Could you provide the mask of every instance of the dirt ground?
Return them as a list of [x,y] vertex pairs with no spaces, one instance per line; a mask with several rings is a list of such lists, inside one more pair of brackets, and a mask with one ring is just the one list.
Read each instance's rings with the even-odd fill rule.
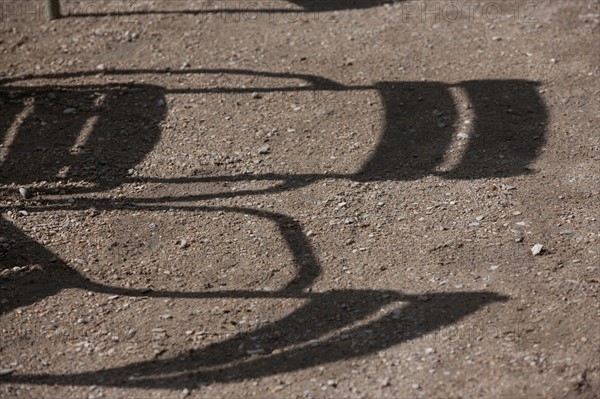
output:
[[600,7],[598,1],[340,1],[63,1],[64,19],[45,21],[42,1],[1,1],[0,35],[0,398],[351,397],[600,397],[600,129]]

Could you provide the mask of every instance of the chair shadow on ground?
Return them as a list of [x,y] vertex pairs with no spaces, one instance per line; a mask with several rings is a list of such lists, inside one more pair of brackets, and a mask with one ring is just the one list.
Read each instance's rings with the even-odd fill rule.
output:
[[[293,86],[237,88],[168,89],[150,85],[122,84],[71,87],[61,84],[17,86],[33,77],[0,80],[0,138],[1,146],[0,192],[12,196],[16,186],[42,181],[83,180],[90,184],[78,194],[84,195],[109,190],[129,181],[126,172],[153,150],[161,135],[160,125],[169,110],[155,105],[169,95],[181,93],[225,93],[284,91],[348,91],[377,90],[385,110],[385,127],[376,150],[356,174],[267,174],[260,176],[218,176],[144,180],[168,183],[217,182],[231,180],[283,180],[279,185],[262,190],[196,196],[128,199],[138,210],[159,211],[176,208],[183,211],[235,213],[265,219],[277,225],[297,268],[296,277],[278,292],[224,290],[203,292],[143,291],[91,282],[8,220],[0,218],[2,241],[9,247],[1,249],[0,286],[3,298],[0,314],[31,304],[69,288],[117,295],[196,299],[221,298],[299,298],[306,302],[286,317],[248,333],[240,333],[227,340],[169,358],[129,364],[123,367],[80,374],[34,375],[19,374],[2,377],[2,382],[72,385],[99,385],[150,388],[189,388],[212,382],[226,382],[261,377],[370,354],[449,326],[490,303],[508,300],[502,295],[483,292],[428,293],[429,301],[421,302],[417,296],[394,291],[362,290],[335,290],[317,293],[308,291],[323,269],[300,223],[288,215],[240,207],[184,206],[177,203],[255,194],[268,194],[299,188],[326,178],[372,181],[383,179],[412,181],[431,174],[453,179],[517,176],[528,172],[528,165],[536,159],[544,140],[547,112],[534,82],[517,80],[466,81],[455,84],[420,82],[384,82],[366,86],[348,86],[316,76],[239,70],[187,70],[181,73],[243,74],[284,79],[303,79],[308,86]],[[458,110],[449,89],[465,90],[473,107],[473,135],[460,162],[449,172],[436,171],[456,132]],[[107,199],[82,197],[67,209],[84,210],[93,204],[98,209],[114,210],[116,205]],[[60,201],[42,198],[40,204],[21,207],[32,212],[52,211],[65,207]],[[97,72],[38,76],[34,78],[58,80],[91,75]],[[237,348],[251,344],[263,347],[263,355],[248,355]],[[401,301],[400,317],[390,311],[381,316],[380,308]],[[167,73],[163,71],[112,71],[116,75],[134,75],[140,73]],[[130,118],[140,118],[136,128],[121,130]],[[432,117],[431,108],[441,111]]]
[[[142,9],[138,3],[123,3],[120,9],[111,11],[102,11],[99,5],[76,2],[72,4],[65,0],[63,6],[68,18],[80,18],[116,16],[151,15],[187,14],[192,15],[225,14],[240,14],[249,13],[253,15],[260,14],[296,14],[310,12],[327,12],[364,9],[376,7],[405,0],[284,0],[249,2],[205,1],[199,1],[200,8],[196,9],[168,10]],[[249,21],[255,17],[249,17]]]
[[[126,387],[173,389],[194,388],[214,382],[232,382],[289,372],[370,354],[420,337],[456,323],[490,303],[506,301],[508,297],[488,292],[428,293],[426,302],[420,295],[410,295],[395,291],[373,290],[335,290],[324,292],[309,292],[305,291],[320,274],[321,266],[309,242],[297,222],[287,216],[259,211],[219,207],[190,207],[185,210],[196,212],[235,212],[266,218],[277,224],[299,267],[296,278],[278,292],[251,291],[177,292],[136,290],[104,285],[90,281],[62,262],[59,257],[34,241],[8,221],[0,219],[3,235],[17,245],[6,256],[11,266],[37,264],[42,266],[33,272],[2,278],[0,289],[9,293],[9,303],[20,307],[71,288],[100,293],[135,297],[203,299],[218,298],[247,299],[257,298],[276,299],[294,298],[307,301],[290,315],[249,332],[241,332],[226,340],[198,349],[192,349],[173,357],[132,363],[125,366],[85,373],[63,374],[20,374],[0,377],[0,383],[17,383],[59,385],[96,385]],[[259,355],[249,355],[244,348],[261,348],[264,352]],[[381,308],[393,304],[397,306],[381,316]],[[164,210],[168,207],[152,207],[151,210]]]
[[[122,177],[151,151],[160,138],[160,122],[164,119],[166,108],[156,107],[156,102],[164,99],[166,95],[191,94],[224,94],[290,92],[349,92],[377,91],[384,108],[385,128],[371,157],[356,173],[334,174],[290,174],[268,173],[264,175],[189,177],[159,179],[148,177],[148,181],[170,183],[212,182],[236,180],[264,180],[283,181],[278,186],[259,191],[215,194],[209,198],[274,193],[300,187],[320,179],[334,178],[361,181],[388,180],[411,181],[430,175],[451,179],[498,178],[530,174],[529,165],[535,160],[545,143],[545,131],[548,115],[538,90],[539,83],[525,80],[474,80],[450,84],[438,82],[381,82],[371,85],[345,85],[316,75],[265,72],[233,69],[186,69],[182,70],[117,70],[104,73],[115,76],[133,76],[143,74],[165,74],[174,75],[207,74],[235,75],[305,81],[306,86],[284,85],[273,87],[220,87],[169,89],[148,85],[123,84],[79,86],[43,85],[32,87],[14,85],[34,78],[30,76],[0,80],[0,100],[5,104],[0,122],[0,139],[9,134],[16,120],[20,124],[18,134],[12,132],[11,148],[5,156],[0,173],[0,184],[55,180],[58,167],[64,171],[61,180],[70,178],[90,181],[89,192],[106,190],[132,180]],[[453,89],[463,90],[472,109],[471,133],[459,163],[447,171],[440,171],[439,167],[457,134],[459,111],[452,94]],[[97,75],[96,71],[35,76],[36,79],[66,79]],[[71,104],[83,104],[74,115],[60,115]],[[22,168],[21,163],[35,160],[37,168]],[[137,127],[130,128],[126,122],[132,119],[141,121]],[[202,200],[210,197],[181,197],[180,200]],[[32,142],[39,143],[31,149]]]

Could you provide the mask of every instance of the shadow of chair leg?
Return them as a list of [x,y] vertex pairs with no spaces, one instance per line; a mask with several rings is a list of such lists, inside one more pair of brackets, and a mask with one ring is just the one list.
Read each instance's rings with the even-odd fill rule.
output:
[[51,20],[57,19],[61,17],[61,11],[60,0],[46,0],[46,11],[48,19]]

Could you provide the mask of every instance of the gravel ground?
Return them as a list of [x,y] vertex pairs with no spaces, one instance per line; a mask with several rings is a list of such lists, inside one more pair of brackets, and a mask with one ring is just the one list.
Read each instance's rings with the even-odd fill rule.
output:
[[26,398],[221,397],[600,397],[599,243],[600,239],[600,84],[600,7],[598,1],[483,1],[479,3],[390,1],[63,1],[63,11],[71,16],[50,22],[43,18],[41,1],[1,2],[0,43],[0,396]]

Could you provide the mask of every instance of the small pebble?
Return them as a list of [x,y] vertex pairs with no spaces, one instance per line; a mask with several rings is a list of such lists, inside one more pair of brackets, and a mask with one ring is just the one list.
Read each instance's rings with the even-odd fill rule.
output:
[[162,99],[157,100],[156,105],[158,107],[164,107],[166,103],[165,104],[165,100],[161,98]]
[[539,244],[535,244],[531,249],[533,256],[539,255],[542,251],[543,249],[543,245]]
[[258,153],[262,155],[265,155],[270,153],[270,147],[268,146],[264,146],[260,148],[259,147]]
[[31,197],[29,190],[26,188],[22,187],[18,189],[21,196],[25,199],[27,199]]
[[74,108],[66,108],[63,112],[63,114],[72,114],[76,113],[76,109]]

